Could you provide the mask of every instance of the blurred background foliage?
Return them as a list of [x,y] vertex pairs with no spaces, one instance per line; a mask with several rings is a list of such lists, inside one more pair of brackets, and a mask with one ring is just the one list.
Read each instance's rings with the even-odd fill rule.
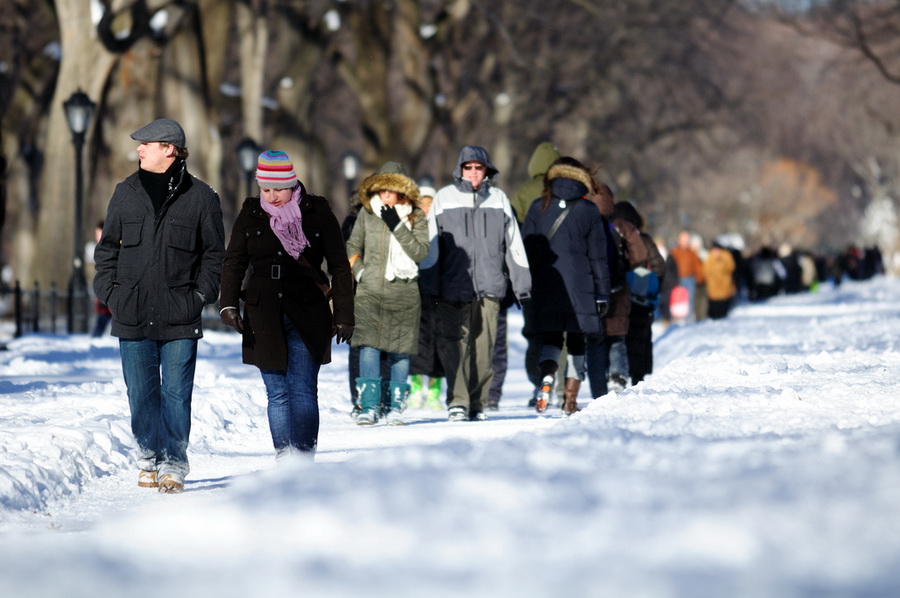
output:
[[[787,243],[814,251],[838,250],[849,244],[881,243],[887,258],[897,251],[895,208],[900,160],[900,1],[609,0],[57,0],[4,0],[0,18],[0,129],[3,163],[0,260],[21,280],[63,285],[70,271],[75,188],[73,143],[61,104],[79,89],[97,103],[85,145],[83,231],[90,236],[117,182],[137,168],[136,145],[128,134],[157,116],[179,119],[188,134],[189,170],[218,189],[225,208],[226,232],[249,187],[236,151],[242,140],[289,152],[309,190],[328,197],[340,218],[348,212],[352,187],[386,160],[400,160],[414,178],[430,177],[438,187],[447,183],[461,145],[486,146],[502,174],[495,183],[510,194],[528,177],[527,164],[534,146],[545,140],[590,165],[621,199],[632,200],[648,219],[648,232],[669,241],[684,227],[710,240],[726,232],[740,235],[749,251],[765,244]],[[348,157],[359,157],[358,174],[344,169]]]

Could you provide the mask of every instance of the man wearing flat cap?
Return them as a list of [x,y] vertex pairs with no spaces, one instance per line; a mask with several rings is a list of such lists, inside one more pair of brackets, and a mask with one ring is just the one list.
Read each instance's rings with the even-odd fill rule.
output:
[[98,299],[108,305],[112,313],[112,335],[119,338],[122,366],[131,414],[131,424],[138,450],[139,486],[155,488],[164,493],[182,493],[189,469],[187,451],[191,421],[191,402],[198,341],[202,336],[201,313],[205,305],[217,301],[225,249],[222,213],[218,193],[186,170],[187,151],[184,131],[178,122],[165,118],[155,120],[130,135],[138,142],[139,169],[117,185],[109,203],[102,235],[95,249],[96,274],[93,286]]

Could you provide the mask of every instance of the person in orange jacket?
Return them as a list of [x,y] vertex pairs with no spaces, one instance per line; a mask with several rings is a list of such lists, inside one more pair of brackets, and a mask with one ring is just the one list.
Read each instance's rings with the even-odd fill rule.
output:
[[[678,284],[687,289],[689,298],[688,305],[693,306],[697,285],[703,284],[705,280],[702,262],[698,254],[691,246],[691,232],[682,229],[678,237],[677,246],[670,252],[678,268]],[[692,308],[687,315],[686,322],[692,322],[696,320]]]

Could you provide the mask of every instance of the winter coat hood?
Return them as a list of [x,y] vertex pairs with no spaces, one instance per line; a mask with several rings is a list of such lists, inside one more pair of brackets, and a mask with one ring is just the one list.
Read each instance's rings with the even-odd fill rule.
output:
[[462,164],[469,162],[482,162],[487,168],[485,179],[478,191],[485,189],[491,184],[494,177],[499,174],[499,170],[491,163],[490,156],[485,148],[478,146],[466,146],[460,151],[457,163],[457,165],[453,172],[453,176],[458,188],[462,191],[472,191],[471,186],[462,176]]
[[557,148],[549,142],[542,142],[534,150],[528,164],[528,172],[530,178],[541,177],[546,173],[549,168],[561,155]]
[[553,183],[554,179],[568,179],[581,184],[585,191],[579,195],[571,197],[559,197],[562,199],[572,199],[576,197],[581,197],[594,188],[593,181],[590,175],[580,168],[566,164],[557,164],[550,167],[545,176],[548,183],[553,187]]
[[409,199],[413,206],[418,206],[420,196],[418,187],[412,179],[404,174],[387,172],[373,174],[365,179],[360,185],[358,190],[360,201],[364,208],[371,213],[371,198],[381,191],[392,191]]

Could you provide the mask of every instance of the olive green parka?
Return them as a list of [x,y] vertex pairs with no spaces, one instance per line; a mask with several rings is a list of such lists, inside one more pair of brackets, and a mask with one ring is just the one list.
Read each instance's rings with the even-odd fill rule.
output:
[[[400,173],[379,173],[366,178],[360,186],[359,195],[362,207],[346,246],[354,277],[358,282],[355,299],[356,328],[351,343],[353,347],[368,346],[387,352],[410,355],[417,353],[420,313],[420,296],[417,278],[387,280],[385,276],[391,236],[395,238],[405,253],[417,264],[428,254],[428,225],[425,213],[417,207],[419,196],[418,188],[412,179]],[[372,213],[371,198],[383,190],[394,191],[408,199],[413,205],[409,227],[404,221],[391,232],[379,214]]]

